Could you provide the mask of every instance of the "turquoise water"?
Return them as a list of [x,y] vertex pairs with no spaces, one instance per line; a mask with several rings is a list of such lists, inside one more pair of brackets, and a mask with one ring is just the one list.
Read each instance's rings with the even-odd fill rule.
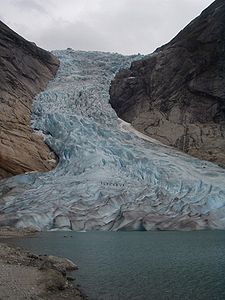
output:
[[90,299],[103,300],[149,299],[156,300],[167,299],[220,300],[225,300],[225,231],[205,231],[201,232],[91,232],[87,233],[67,232],[45,232],[34,238],[17,239],[10,242],[41,254],[52,254],[69,258],[79,265],[80,269],[76,273],[77,281]]

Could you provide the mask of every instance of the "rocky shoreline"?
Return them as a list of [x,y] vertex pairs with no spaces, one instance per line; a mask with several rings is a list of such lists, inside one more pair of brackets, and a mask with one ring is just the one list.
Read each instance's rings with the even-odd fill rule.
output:
[[72,281],[76,280],[69,273],[79,268],[71,261],[65,258],[61,258],[53,256],[42,255],[38,255],[17,247],[12,246],[7,244],[7,238],[11,238],[29,236],[34,236],[35,232],[29,229],[23,230],[17,230],[6,227],[4,228],[0,228],[0,240],[5,241],[0,243],[0,299],[19,300],[59,300],[63,299],[68,300],[83,300],[87,298]]

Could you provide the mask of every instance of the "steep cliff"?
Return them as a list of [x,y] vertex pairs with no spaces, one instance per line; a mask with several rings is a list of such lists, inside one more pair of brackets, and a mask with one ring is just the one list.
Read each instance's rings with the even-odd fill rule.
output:
[[129,69],[119,72],[112,82],[110,90],[110,103],[120,117],[129,122],[138,130],[168,145],[176,147],[181,150],[202,159],[212,161],[225,166],[225,44],[225,1],[217,0],[208,7],[200,16],[193,21],[170,42],[142,60],[134,62]]
[[40,136],[32,132],[30,127],[32,99],[37,94],[46,87],[48,83],[54,76],[59,66],[59,60],[48,52],[39,48],[33,43],[27,41],[13,31],[0,21],[0,179],[5,177],[30,171],[46,171],[52,169],[56,163],[56,156],[51,151]]

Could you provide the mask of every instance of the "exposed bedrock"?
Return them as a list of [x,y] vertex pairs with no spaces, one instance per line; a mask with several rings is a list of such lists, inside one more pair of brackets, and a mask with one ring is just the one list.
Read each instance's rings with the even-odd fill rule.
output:
[[118,73],[111,85],[110,92],[110,103],[120,117],[131,124],[138,130],[166,144],[177,148],[199,158],[215,162],[225,166],[225,51],[225,0],[217,0],[175,37],[172,41],[141,60],[132,63],[131,67]]
[[59,60],[50,53],[37,47],[35,44],[27,41],[13,31],[0,21],[0,179],[9,176],[32,171],[46,171],[52,169],[56,164],[56,156],[47,146],[40,135],[34,133],[30,127],[32,100],[36,94],[45,89],[48,83],[54,76],[59,66]]
[[129,67],[131,61],[139,57],[127,57],[117,54],[68,50],[53,52],[61,61],[57,75],[44,91],[36,97],[33,106],[32,127],[45,133],[46,141],[59,157],[59,162],[55,169],[50,172],[19,175],[0,181],[0,226],[30,227],[39,230],[74,230],[78,231],[99,230],[162,230],[225,229],[225,170],[209,162],[205,162],[166,146],[134,130],[130,125],[118,119],[109,102],[109,87],[114,74],[121,68]]

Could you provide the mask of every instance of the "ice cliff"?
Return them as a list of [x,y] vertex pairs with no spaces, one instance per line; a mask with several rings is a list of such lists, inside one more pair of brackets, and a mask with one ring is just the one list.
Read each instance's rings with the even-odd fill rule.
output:
[[70,229],[79,231],[96,230],[108,230],[203,229],[212,228],[225,229],[225,170],[211,163],[199,160],[156,142],[136,132],[132,127],[118,119],[109,102],[109,89],[111,80],[120,68],[129,67],[131,61],[139,58],[134,56],[128,57],[117,54],[68,50],[54,52],[61,64],[56,77],[49,85],[34,101],[32,125],[37,134],[44,135],[46,142],[59,157],[59,164],[55,169],[47,173],[28,173],[0,181],[0,225],[12,225],[18,227],[33,227],[39,230]]

